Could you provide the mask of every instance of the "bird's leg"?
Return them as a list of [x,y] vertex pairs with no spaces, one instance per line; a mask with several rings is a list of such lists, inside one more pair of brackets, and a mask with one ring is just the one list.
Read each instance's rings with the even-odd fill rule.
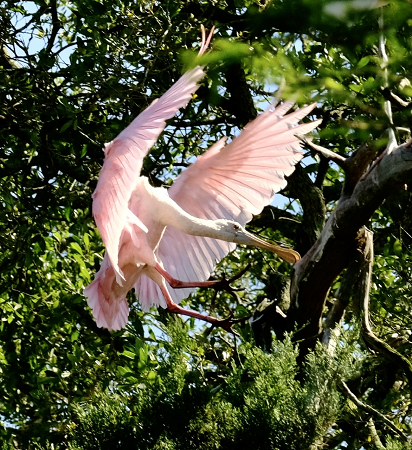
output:
[[176,289],[187,288],[196,288],[200,287],[207,288],[212,288],[216,290],[225,290],[230,293],[232,293],[241,290],[241,289],[232,288],[231,283],[240,278],[251,267],[248,265],[239,273],[232,277],[228,279],[224,278],[222,280],[204,281],[188,281],[188,282],[175,279],[164,269],[157,262],[155,269],[159,272],[172,288]]
[[176,304],[172,299],[165,285],[163,283],[160,287],[166,302],[168,312],[175,314],[185,315],[191,317],[211,323],[215,327],[221,327],[227,331],[237,335],[239,334],[234,330],[233,331],[232,325],[241,321],[245,318],[239,319],[233,319],[230,317],[226,319],[218,319],[214,317],[209,316],[190,310],[185,309]]
[[218,286],[219,284],[222,285],[222,282],[218,280],[214,281],[189,281],[187,282],[175,279],[164,269],[157,262],[155,269],[159,272],[172,288],[176,289],[185,288],[193,288],[202,287],[209,288]]

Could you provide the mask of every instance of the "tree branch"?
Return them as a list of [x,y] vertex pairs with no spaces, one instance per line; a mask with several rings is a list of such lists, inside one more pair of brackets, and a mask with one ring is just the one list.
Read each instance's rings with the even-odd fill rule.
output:
[[357,398],[348,387],[345,382],[341,381],[341,384],[347,397],[359,408],[367,412],[383,422],[393,431],[400,437],[403,442],[408,442],[408,440],[401,430],[400,430],[384,415],[372,407],[364,403]]
[[384,98],[389,101],[394,102],[398,107],[402,109],[406,109],[412,106],[412,102],[407,102],[403,100],[398,96],[391,91],[386,87],[381,87],[381,92]]
[[355,187],[365,172],[367,168],[379,153],[379,149],[374,142],[370,143],[367,142],[362,145],[346,160],[345,175],[345,180],[342,192],[342,198],[349,197],[352,193]]
[[334,162],[340,167],[345,168],[347,158],[344,157],[330,150],[316,144],[309,140],[305,136],[299,137],[299,138],[304,144],[307,147],[311,150],[322,155],[326,159]]
[[285,192],[292,197],[299,199],[303,210],[302,224],[297,237],[297,249],[299,253],[304,254],[309,250],[319,237],[324,225],[326,209],[322,191],[316,187],[308,175],[304,171],[300,165],[297,165],[294,172],[288,179],[288,185]]
[[19,63],[14,60],[12,56],[4,45],[3,44],[0,48],[0,63],[3,59],[13,70],[17,69],[21,69],[22,67]]
[[238,62],[229,66],[225,72],[227,83],[227,88],[230,94],[230,99],[226,101],[226,107],[229,112],[236,117],[239,125],[243,126],[252,120],[257,116],[257,112],[253,100],[249,86],[247,83],[244,70]]
[[386,450],[378,434],[373,420],[371,416],[367,422],[367,426],[369,430],[371,440],[377,450]]
[[272,343],[272,330],[274,330],[278,338],[282,338],[285,330],[284,328],[285,316],[283,311],[288,311],[290,299],[290,278],[278,272],[273,272],[269,278],[265,291],[267,297],[257,307],[252,317],[251,324],[257,345],[267,353],[271,353]]
[[374,143],[366,143],[362,145],[356,150],[353,153],[350,157],[346,158],[332,151],[321,146],[317,145],[303,137],[301,139],[308,148],[317,153],[327,160],[334,162],[345,171],[345,181],[342,195],[346,197],[350,195],[359,180],[364,173],[367,167],[378,154],[378,149]]
[[46,53],[50,53],[52,49],[57,35],[59,30],[61,27],[61,23],[58,17],[57,6],[57,2],[56,0],[52,0],[50,6],[52,18],[52,29],[50,37],[46,49]]
[[373,247],[373,233],[369,230],[365,229],[365,249],[363,253],[364,258],[361,263],[357,285],[357,289],[355,289],[354,303],[355,309],[360,317],[362,322],[361,329],[361,335],[368,348],[374,350],[401,368],[405,373],[411,387],[412,385],[412,366],[409,360],[375,335],[371,327],[369,319],[369,309],[370,287],[371,283],[374,254]]
[[412,173],[412,150],[406,145],[399,147],[389,154],[384,155],[380,162],[372,168],[368,174],[357,182],[350,197],[342,197],[338,205],[329,218],[319,238],[306,255],[295,265],[291,288],[291,309],[288,314],[288,328],[291,332],[295,327],[302,328],[300,332],[296,334],[296,339],[305,339],[318,335],[320,330],[320,322],[327,294],[334,280],[356,255],[358,245],[361,245],[362,236],[359,230],[365,225],[374,212],[387,197],[410,180]]
[[360,261],[356,258],[355,260],[351,261],[347,270],[341,279],[340,286],[336,293],[335,300],[332,305],[326,318],[322,339],[322,343],[329,347],[333,345],[334,341],[332,338],[332,331],[341,321],[344,315],[346,307],[348,306],[352,293],[354,284],[359,272]]

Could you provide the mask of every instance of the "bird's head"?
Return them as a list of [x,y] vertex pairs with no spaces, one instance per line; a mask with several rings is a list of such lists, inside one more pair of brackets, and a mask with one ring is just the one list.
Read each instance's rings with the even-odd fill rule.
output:
[[250,233],[241,225],[235,221],[227,220],[216,220],[214,222],[222,239],[226,241],[244,245],[255,246],[274,253],[281,257],[286,261],[293,264],[300,260],[300,255],[296,251],[274,245],[265,241]]

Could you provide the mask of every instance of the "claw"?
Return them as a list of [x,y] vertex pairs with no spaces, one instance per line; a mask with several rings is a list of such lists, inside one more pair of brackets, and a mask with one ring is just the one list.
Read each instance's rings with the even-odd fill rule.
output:
[[216,319],[216,320],[212,325],[211,329],[215,328],[216,327],[220,327],[238,337],[240,337],[239,333],[236,332],[232,327],[233,325],[244,321],[250,318],[250,316],[246,316],[241,318],[235,319],[233,319],[233,313],[232,315],[225,319]]

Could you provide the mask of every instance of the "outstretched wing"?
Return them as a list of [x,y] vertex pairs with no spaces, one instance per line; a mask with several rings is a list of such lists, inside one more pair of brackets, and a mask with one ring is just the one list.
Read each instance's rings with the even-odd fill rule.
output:
[[[214,145],[187,169],[183,171],[169,190],[170,197],[187,212],[195,217],[214,220],[220,218],[234,220],[244,225],[252,219],[253,215],[259,214],[265,206],[271,203],[275,194],[286,186],[285,176],[292,174],[295,165],[303,156],[297,136],[312,131],[321,121],[316,121],[294,126],[313,109],[315,104],[285,115],[294,103],[287,102],[276,108],[271,107],[246,126],[240,135],[227,145],[222,139]],[[168,226],[158,248],[158,255],[166,270],[174,277],[183,281],[202,281],[208,279],[217,262],[234,249],[235,244],[198,236],[189,236],[173,227]],[[181,301],[194,289],[170,290],[174,301]],[[142,278],[139,296],[143,302],[149,280]]]
[[198,82],[204,77],[204,70],[199,66],[184,74],[163,96],[156,100],[145,110],[124,130],[111,142],[105,146],[105,158],[96,189],[93,195],[93,214],[105,246],[110,261],[116,273],[116,280],[120,285],[123,274],[118,265],[118,249],[120,237],[127,221],[134,223],[146,231],[146,227],[128,210],[128,204],[141,170],[143,159],[154,144],[165,127],[166,120],[174,116],[178,110],[187,104],[198,87]]

